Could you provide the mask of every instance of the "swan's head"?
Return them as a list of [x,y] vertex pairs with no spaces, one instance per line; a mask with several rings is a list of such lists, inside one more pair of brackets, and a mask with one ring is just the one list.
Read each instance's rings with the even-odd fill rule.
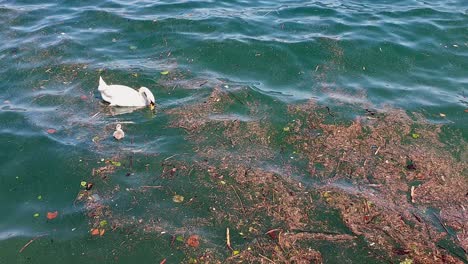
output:
[[155,106],[155,100],[154,96],[151,91],[147,88],[145,87],[141,87],[139,90],[140,94],[145,98],[147,104],[150,105],[151,110],[153,110]]

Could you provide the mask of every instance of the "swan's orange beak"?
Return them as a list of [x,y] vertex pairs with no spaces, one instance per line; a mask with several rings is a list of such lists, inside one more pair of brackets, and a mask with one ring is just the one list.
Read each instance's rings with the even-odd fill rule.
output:
[[152,102],[150,104],[150,109],[153,110],[155,109],[155,104],[156,103]]

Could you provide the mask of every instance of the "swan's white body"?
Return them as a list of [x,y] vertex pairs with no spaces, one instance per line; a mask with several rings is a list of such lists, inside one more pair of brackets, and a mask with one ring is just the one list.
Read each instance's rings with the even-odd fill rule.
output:
[[104,101],[108,102],[112,106],[128,106],[141,107],[149,105],[153,108],[155,103],[155,100],[153,95],[149,89],[145,87],[141,87],[138,91],[130,87],[125,86],[121,85],[107,85],[101,77],[100,77],[98,90],[101,94]]

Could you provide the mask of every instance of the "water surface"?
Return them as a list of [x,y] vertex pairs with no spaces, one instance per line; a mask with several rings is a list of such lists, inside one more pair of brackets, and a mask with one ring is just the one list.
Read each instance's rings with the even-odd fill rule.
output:
[[[343,103],[367,105],[377,109],[390,106],[420,113],[430,122],[446,125],[467,139],[468,79],[468,6],[464,0],[430,1],[405,0],[395,1],[200,1],[5,1],[0,1],[0,130],[0,204],[4,213],[0,223],[0,263],[112,263],[157,262],[167,257],[169,263],[187,261],[187,253],[171,244],[171,237],[160,233],[174,234],[181,228],[190,228],[184,219],[203,218],[214,204],[209,194],[215,193],[189,177],[166,180],[159,177],[163,171],[160,164],[168,158],[189,161],[195,156],[196,142],[190,141],[185,130],[168,127],[172,117],[167,111],[204,101],[216,86],[258,105],[280,130],[288,118],[273,109],[313,99],[332,110],[344,121],[352,120],[361,113],[344,108]],[[132,234],[140,229],[132,225],[97,239],[89,234],[89,219],[83,206],[74,203],[82,181],[93,181],[92,170],[103,166],[104,161],[121,158],[127,162],[112,175],[108,189],[118,185],[123,192],[106,202],[124,219],[144,218],[148,209],[164,226],[157,232]],[[99,75],[109,83],[149,87],[157,97],[157,114],[144,109],[120,115],[102,103],[97,90]],[[345,248],[339,257],[326,243],[317,247],[328,262],[379,261],[358,248]],[[226,258],[224,225],[191,229],[202,236],[207,246]],[[171,191],[162,191],[140,201],[139,206],[118,203],[128,201],[125,189],[158,184],[168,185]],[[260,117],[250,115],[242,101],[233,108],[209,116],[211,120],[252,120]],[[198,208],[180,206],[172,201],[173,193],[181,193],[187,198],[197,196],[202,201]],[[117,122],[123,123],[128,138],[122,142],[114,142],[110,135]],[[46,220],[47,211],[59,211],[58,219]],[[31,239],[44,235],[19,254],[21,247]],[[232,238],[241,245],[242,237]],[[132,168],[127,159],[132,156]]]

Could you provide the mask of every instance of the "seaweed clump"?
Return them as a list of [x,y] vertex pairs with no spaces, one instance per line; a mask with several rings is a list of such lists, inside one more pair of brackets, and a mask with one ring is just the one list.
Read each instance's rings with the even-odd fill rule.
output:
[[[467,241],[466,216],[467,164],[451,155],[453,146],[443,143],[439,138],[441,127],[427,122],[418,114],[390,108],[379,110],[363,110],[353,105],[348,107],[359,113],[353,121],[337,120],[339,112],[331,113],[329,108],[312,101],[299,105],[277,104],[273,107],[265,107],[257,102],[260,96],[247,87],[228,87],[221,84],[214,87],[211,92],[202,102],[173,108],[164,113],[170,117],[169,127],[184,129],[188,143],[192,146],[193,154],[188,158],[176,154],[162,160],[160,170],[155,169],[150,181],[159,181],[161,185],[144,185],[127,190],[137,206],[144,207],[145,213],[141,218],[130,219],[123,214],[115,214],[109,206],[97,211],[94,201],[87,202],[85,206],[94,219],[90,224],[94,227],[101,223],[95,213],[105,216],[114,230],[136,225],[144,233],[171,233],[160,237],[170,241],[171,247],[180,240],[188,244],[178,249],[185,252],[188,262],[232,263],[243,262],[268,263],[274,262],[321,263],[329,257],[319,245],[330,245],[341,250],[366,252],[367,257],[392,262],[410,259],[417,263],[459,263],[466,260]],[[172,214],[184,214],[183,221],[178,225],[162,221],[154,216],[161,213],[149,205],[162,194],[170,197],[176,193],[170,186],[175,181],[188,181],[197,182],[197,189],[204,190],[178,201],[186,207],[166,209]],[[210,211],[203,217],[187,217],[182,210],[206,210]],[[211,228],[217,229],[217,240],[202,231]],[[232,242],[229,233],[221,240],[219,230],[231,228]],[[460,138],[459,153],[466,151],[466,143]],[[270,114],[274,111],[287,118],[279,121]],[[111,198],[119,188],[109,188],[108,194]],[[206,199],[200,202],[200,195]]]

